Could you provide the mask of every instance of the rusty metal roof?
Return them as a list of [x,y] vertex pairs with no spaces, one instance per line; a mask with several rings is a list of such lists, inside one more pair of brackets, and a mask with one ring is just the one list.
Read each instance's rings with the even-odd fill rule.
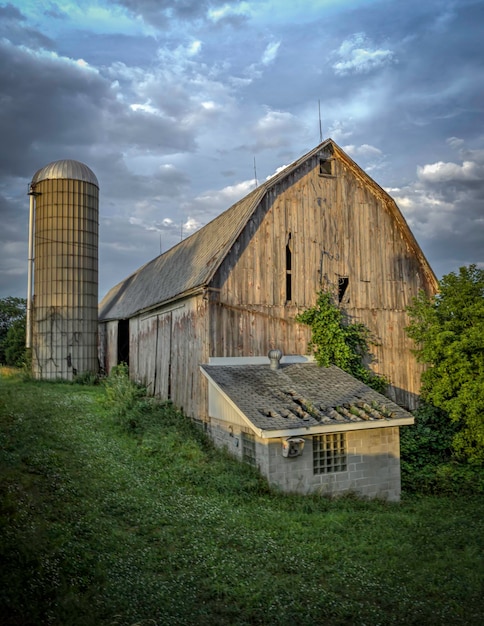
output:
[[222,395],[230,401],[262,437],[278,431],[304,432],[322,432],[413,424],[414,418],[410,413],[336,366],[321,367],[314,363],[288,363],[275,370],[268,365],[200,365],[201,370]]
[[79,180],[93,184],[99,188],[99,184],[96,176],[88,166],[78,161],[66,159],[52,162],[37,171],[32,178],[31,185],[34,185],[44,180],[57,179],[62,179]]

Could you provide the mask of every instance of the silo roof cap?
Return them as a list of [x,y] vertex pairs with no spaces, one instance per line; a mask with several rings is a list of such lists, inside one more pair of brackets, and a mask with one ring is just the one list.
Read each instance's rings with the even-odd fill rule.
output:
[[79,180],[93,184],[99,188],[98,180],[92,170],[86,165],[78,161],[65,159],[50,163],[37,171],[32,178],[31,185],[35,185],[41,181],[51,179],[64,179]]

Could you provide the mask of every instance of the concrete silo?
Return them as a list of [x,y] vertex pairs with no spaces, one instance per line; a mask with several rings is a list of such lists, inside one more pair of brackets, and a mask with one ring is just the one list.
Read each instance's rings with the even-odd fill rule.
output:
[[49,164],[37,171],[31,180],[30,191],[29,278],[27,312],[27,347],[31,347],[33,377],[44,379],[71,379],[77,374],[98,371],[98,260],[99,186],[95,174],[85,164],[72,160],[61,160]]

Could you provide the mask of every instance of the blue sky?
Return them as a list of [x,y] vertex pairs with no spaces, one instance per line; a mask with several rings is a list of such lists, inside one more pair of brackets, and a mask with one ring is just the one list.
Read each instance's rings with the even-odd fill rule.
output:
[[55,160],[73,158],[88,164],[100,181],[100,296],[138,267],[206,223],[254,188],[254,158],[259,182],[307,152],[319,142],[318,101],[321,106],[323,138],[331,137],[394,197],[438,277],[474,262],[484,268],[484,2],[480,0],[263,0],[252,1],[196,0],[85,0],[69,1],[14,0],[0,4],[0,201],[0,297],[27,294],[28,184],[38,169]]

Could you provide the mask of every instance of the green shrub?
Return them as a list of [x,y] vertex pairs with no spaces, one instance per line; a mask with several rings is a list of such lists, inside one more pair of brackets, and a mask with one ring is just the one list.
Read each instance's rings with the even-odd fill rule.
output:
[[482,468],[460,461],[456,458],[453,446],[453,442],[460,425],[450,421],[445,411],[424,402],[415,413],[415,425],[401,429],[401,468],[402,486],[405,491],[427,494],[470,494],[484,491],[484,472]]
[[102,402],[103,406],[115,417],[122,426],[131,431],[136,431],[140,425],[140,418],[143,412],[145,412],[149,403],[146,393],[146,389],[142,386],[129,379],[129,369],[127,363],[121,363],[112,368],[110,374],[103,381],[105,392]]
[[95,385],[99,384],[100,380],[99,375],[95,372],[87,371],[80,374],[76,374],[73,379],[73,384],[84,385]]
[[344,313],[335,303],[333,296],[330,292],[320,291],[318,295],[316,305],[310,308],[296,316],[296,321],[311,327],[311,338],[307,349],[313,354],[319,366],[326,367],[334,364],[352,375],[380,393],[385,393],[388,383],[386,378],[371,371],[365,363],[372,360],[370,352],[370,345],[376,343],[368,328],[364,324],[349,322]]

